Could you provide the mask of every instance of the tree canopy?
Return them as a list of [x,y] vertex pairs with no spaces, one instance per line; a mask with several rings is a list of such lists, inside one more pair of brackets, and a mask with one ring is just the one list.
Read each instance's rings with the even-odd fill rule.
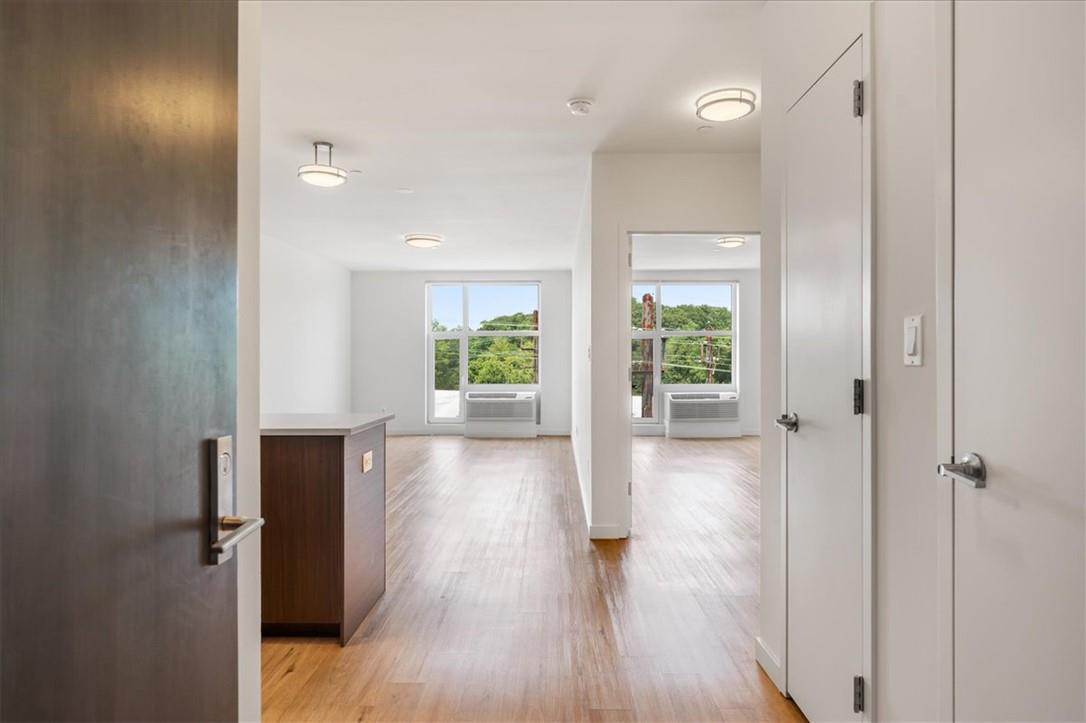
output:
[[[662,310],[662,324],[664,330],[682,330],[691,331],[710,330],[719,331],[732,329],[732,312],[729,308],[704,304],[668,305],[664,304]],[[631,297],[631,327],[637,329],[642,328],[642,300]]]
[[[703,336],[685,337],[665,337],[663,341],[663,358],[661,366],[661,384],[730,384],[732,380],[732,337],[707,335]],[[663,331],[726,331],[732,329],[732,312],[728,308],[706,304],[665,305],[661,309]],[[642,329],[643,300],[631,297],[631,326],[636,329]],[[635,342],[633,352],[634,370],[645,372],[649,370],[641,347]],[[634,392],[638,394],[642,382],[635,377]]]
[[[538,382],[538,337],[472,336],[468,338],[468,357],[467,362],[468,384],[532,384]],[[459,390],[460,339],[436,339],[434,347],[434,374],[435,388],[441,390]],[[529,331],[537,328],[534,313],[517,312],[512,314],[498,316],[479,323],[477,331]],[[450,331],[435,321],[431,324],[434,331]]]

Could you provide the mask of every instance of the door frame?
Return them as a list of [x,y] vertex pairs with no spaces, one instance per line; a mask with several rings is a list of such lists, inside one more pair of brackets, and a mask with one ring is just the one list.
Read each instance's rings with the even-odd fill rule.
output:
[[[620,311],[617,316],[618,363],[615,374],[623,386],[623,392],[619,395],[618,416],[616,420],[621,435],[618,467],[622,478],[628,483],[624,515],[625,536],[629,536],[632,529],[632,449],[633,432],[630,408],[628,384],[632,370],[630,352],[633,336],[629,321],[629,302],[630,286],[633,282],[632,263],[632,236],[637,235],[713,235],[721,232],[703,229],[647,228],[629,226],[620,222],[616,228],[618,277],[616,307]],[[731,233],[750,235],[761,231],[736,231]]]
[[[874,93],[872,50],[872,3],[866,2],[861,31],[826,68],[819,69],[819,76],[796,97],[786,112],[790,111],[840,57],[856,43],[860,42],[864,94],[861,130],[861,374],[864,381],[865,412],[861,417],[862,452],[861,457],[862,540],[861,545],[862,575],[862,661],[860,673],[865,680],[863,721],[873,720],[877,690],[874,668],[876,646],[874,612],[874,489],[873,475],[875,452],[873,444],[876,406],[874,364],[874,217],[873,188],[874,166],[873,149]],[[788,544],[788,438],[786,434],[779,450],[782,475],[780,543],[783,573],[784,626],[780,668],[784,693],[788,694],[788,589],[789,585]],[[783,186],[781,209],[781,391],[782,414],[788,411],[787,280],[787,178]]]
[[936,366],[936,443],[938,459],[932,462],[931,481],[936,487],[936,633],[937,721],[954,721],[954,522],[955,484],[939,477],[936,471],[936,461],[951,461],[954,448],[954,415],[953,392],[954,360],[954,89],[954,19],[955,1],[935,5],[935,113],[936,127],[934,208],[935,214],[935,276],[936,298],[935,312]]

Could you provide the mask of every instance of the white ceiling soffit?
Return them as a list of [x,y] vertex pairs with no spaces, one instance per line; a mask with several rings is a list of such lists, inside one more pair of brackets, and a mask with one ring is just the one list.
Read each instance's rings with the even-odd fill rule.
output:
[[[745,86],[759,93],[758,2],[279,2],[263,3],[262,70],[262,228],[270,234],[354,268],[534,269],[569,268],[586,195],[591,153],[598,150],[640,152],[750,152],[758,149],[760,112],[699,134],[693,103],[700,94],[718,87]],[[333,141],[335,165],[358,170],[341,188],[316,188],[296,180],[297,165],[311,161],[313,140]],[[439,249],[417,250],[402,243],[404,233],[437,233],[446,239]],[[589,116],[571,116],[565,101],[585,96],[595,100]]]
[[[668,271],[691,270],[735,270],[756,269],[760,268],[760,235],[748,233],[716,233],[712,234],[633,234],[633,268],[641,270],[661,270]],[[736,248],[719,248],[715,241],[724,236],[742,236],[746,241],[743,246]]]

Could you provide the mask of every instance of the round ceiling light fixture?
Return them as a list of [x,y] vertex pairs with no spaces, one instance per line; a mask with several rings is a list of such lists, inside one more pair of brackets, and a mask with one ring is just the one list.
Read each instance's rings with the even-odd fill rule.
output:
[[415,248],[419,248],[430,249],[439,247],[443,242],[443,237],[436,234],[406,234],[403,238],[406,244]]
[[738,248],[744,245],[746,241],[744,237],[740,236],[727,236],[717,239],[716,244],[719,248],[727,249]]
[[734,120],[747,116],[755,110],[756,95],[753,91],[742,88],[727,88],[709,92],[699,97],[695,102],[697,117],[708,122],[725,122]]
[[593,99],[583,98],[574,98],[567,101],[567,107],[572,115],[577,116],[585,116],[590,113],[593,103]]
[[[332,187],[344,184],[348,178],[348,171],[332,165],[332,143],[321,141],[313,142],[314,152],[314,163],[299,166],[297,173],[298,178],[312,185],[323,187]],[[318,155],[322,149],[326,154],[326,162],[320,163]]]

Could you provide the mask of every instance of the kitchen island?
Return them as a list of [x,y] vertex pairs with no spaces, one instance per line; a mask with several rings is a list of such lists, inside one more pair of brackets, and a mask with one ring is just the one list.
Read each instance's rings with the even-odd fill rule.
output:
[[266,521],[261,544],[262,586],[262,630],[264,635],[332,635],[345,645],[385,590],[385,426],[394,416],[386,413],[354,414],[282,414],[261,416],[261,510]]

